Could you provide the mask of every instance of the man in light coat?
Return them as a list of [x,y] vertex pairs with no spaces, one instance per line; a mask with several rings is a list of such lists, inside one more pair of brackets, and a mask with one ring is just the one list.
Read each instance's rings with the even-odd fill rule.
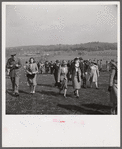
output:
[[16,56],[15,52],[14,54],[11,54],[11,58],[8,59],[6,66],[7,69],[10,69],[10,73],[9,74],[11,79],[13,92],[14,95],[19,96],[19,85],[20,73],[20,69],[22,65],[20,59],[16,57]]

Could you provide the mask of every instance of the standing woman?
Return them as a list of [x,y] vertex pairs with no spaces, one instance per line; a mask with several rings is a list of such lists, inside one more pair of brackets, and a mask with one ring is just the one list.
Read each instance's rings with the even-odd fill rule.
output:
[[62,63],[63,64],[59,67],[58,74],[58,83],[60,84],[59,87],[59,94],[63,89],[64,91],[64,96],[66,99],[67,87],[67,77],[68,71],[67,62],[63,60]]
[[38,67],[36,63],[34,58],[32,56],[29,60],[29,64],[27,68],[27,75],[28,81],[30,88],[30,93],[33,93],[31,94],[35,93],[35,89],[37,84],[36,81],[36,79],[38,71]]
[[70,71],[72,75],[72,80],[73,88],[75,89],[74,93],[78,99],[79,97],[79,90],[81,87],[81,71],[79,63],[79,59],[77,58],[75,58],[74,61],[71,66]]
[[91,62],[90,66],[89,67],[89,74],[88,81],[90,81],[90,88],[92,88],[92,83],[95,82],[96,88],[97,90],[98,88],[98,83],[99,71],[98,67],[96,63]]

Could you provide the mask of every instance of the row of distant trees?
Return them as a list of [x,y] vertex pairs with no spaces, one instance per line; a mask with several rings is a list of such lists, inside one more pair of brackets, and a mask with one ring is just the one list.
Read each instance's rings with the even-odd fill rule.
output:
[[60,51],[65,51],[69,52],[74,51],[79,51],[79,55],[81,51],[95,51],[108,50],[112,49],[110,50],[117,50],[117,43],[107,43],[95,42],[91,42],[89,43],[82,44],[68,45],[60,45],[62,44],[57,45],[41,46],[23,46],[10,48],[6,48],[6,53],[7,55],[11,53],[12,52],[16,52],[21,54],[19,55],[26,53],[34,53],[34,52],[36,53],[37,51],[38,54],[44,51],[46,52],[53,51],[57,52]]

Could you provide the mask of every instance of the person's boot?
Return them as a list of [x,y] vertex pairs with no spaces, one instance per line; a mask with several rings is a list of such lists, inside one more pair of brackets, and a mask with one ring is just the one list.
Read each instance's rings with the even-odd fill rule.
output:
[[15,95],[18,96],[19,96],[19,92],[18,88],[20,87],[16,86],[15,87]]

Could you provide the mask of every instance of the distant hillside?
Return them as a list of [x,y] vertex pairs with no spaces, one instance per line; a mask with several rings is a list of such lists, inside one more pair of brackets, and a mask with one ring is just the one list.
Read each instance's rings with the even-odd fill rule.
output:
[[27,46],[11,47],[6,48],[6,53],[7,55],[11,53],[12,52],[16,52],[21,54],[19,55],[26,53],[34,53],[35,51],[35,54],[38,54],[45,51],[77,51],[75,50],[80,51],[95,51],[108,50],[112,49],[110,50],[117,50],[117,43],[111,43],[95,42],[91,42],[82,44],[68,45],[61,45],[63,44],[55,45],[50,45],[46,46],[40,45]]

